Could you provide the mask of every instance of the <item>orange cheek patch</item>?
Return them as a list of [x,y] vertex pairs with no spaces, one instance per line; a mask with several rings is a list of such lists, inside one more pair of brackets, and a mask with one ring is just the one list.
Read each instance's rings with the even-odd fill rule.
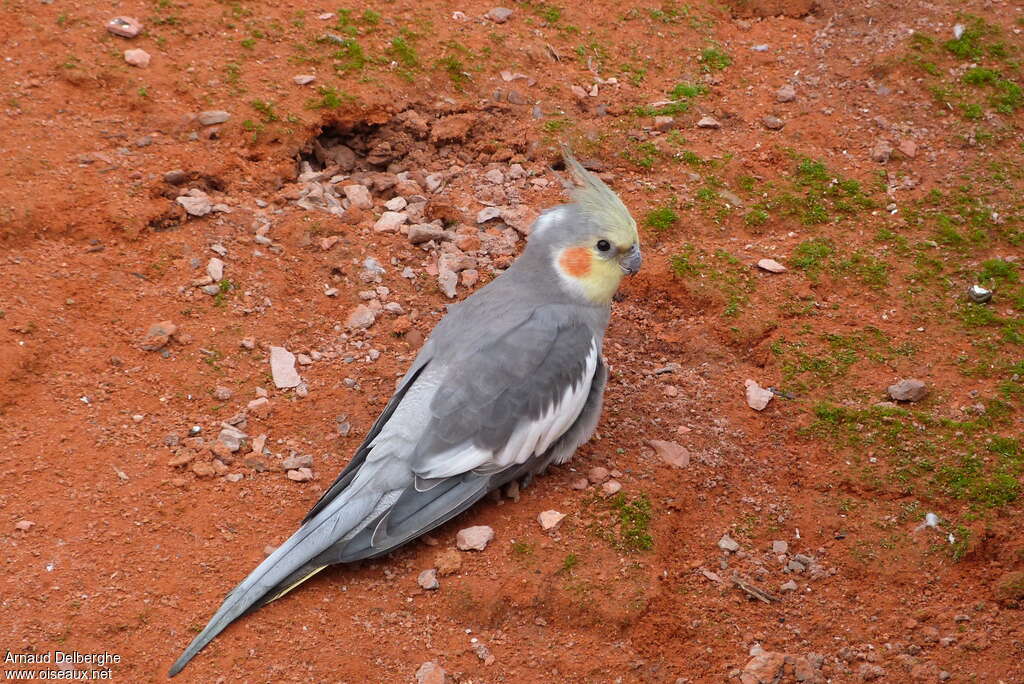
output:
[[576,278],[581,278],[587,276],[591,269],[591,255],[589,249],[582,247],[575,247],[564,250],[559,259],[559,264],[562,270],[567,274]]

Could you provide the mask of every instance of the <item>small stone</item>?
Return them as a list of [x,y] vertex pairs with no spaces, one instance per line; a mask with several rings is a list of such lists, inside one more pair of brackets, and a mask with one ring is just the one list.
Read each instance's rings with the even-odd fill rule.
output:
[[298,482],[304,482],[312,480],[314,476],[311,469],[305,467],[297,469],[289,470],[286,472],[287,479]]
[[467,288],[471,288],[475,286],[479,279],[479,272],[475,269],[468,269],[460,272],[460,280],[463,286]]
[[426,176],[425,181],[427,191],[433,193],[439,192],[444,183],[444,178],[442,174],[438,173],[434,173]]
[[185,209],[188,214],[192,216],[201,217],[206,215],[213,211],[213,203],[207,194],[200,190],[193,188],[183,195],[177,197],[175,201]]
[[297,75],[293,77],[293,82],[297,85],[302,86],[307,85],[313,83],[316,79],[315,75],[307,74],[303,74],[301,75]]
[[543,530],[547,531],[552,530],[558,527],[566,516],[565,514],[555,510],[548,510],[540,513],[537,519]]
[[454,298],[457,293],[456,287],[458,280],[458,273],[449,269],[439,269],[438,278],[438,285],[442,292],[449,298]]
[[282,347],[270,346],[270,361],[272,376],[276,387],[280,389],[291,388],[298,386],[301,382],[301,378],[295,368],[295,355]]
[[154,324],[149,328],[144,339],[140,344],[140,348],[145,351],[158,351],[167,344],[177,331],[177,326],[170,321],[163,321]]
[[606,468],[599,466],[594,466],[588,472],[588,479],[593,484],[600,484],[607,480],[609,476],[609,472]]
[[797,95],[794,86],[786,84],[779,88],[775,93],[776,101],[780,103],[786,103],[794,101]]
[[740,545],[727,534],[725,534],[717,543],[718,547],[724,551],[735,552],[740,549]]
[[913,378],[901,380],[887,388],[887,392],[890,398],[896,401],[916,402],[924,399],[928,392],[928,388],[924,382]]
[[773,273],[782,273],[787,271],[787,268],[775,260],[767,258],[762,258],[757,263],[757,267],[765,271]]
[[780,585],[780,591],[785,592],[793,592],[797,590],[798,586],[795,580],[790,580]]
[[497,207],[485,207],[478,212],[477,215],[476,220],[478,224],[482,224],[494,219],[501,217],[501,209]]
[[780,118],[773,115],[765,115],[761,120],[762,125],[769,130],[781,130],[785,125],[785,121]]
[[788,542],[781,540],[776,540],[772,542],[772,553],[777,554],[784,554],[788,552]]
[[697,122],[697,127],[705,129],[721,129],[721,123],[714,118],[709,116],[705,116]]
[[438,579],[438,571],[432,568],[423,571],[418,575],[417,582],[422,589],[429,591],[437,590],[440,586]]
[[494,184],[501,184],[505,181],[504,175],[500,169],[492,168],[483,174],[484,179]]
[[213,394],[212,392],[214,398],[219,401],[226,401],[230,400],[233,395],[232,389],[222,386],[214,387]]
[[143,29],[143,25],[138,19],[127,16],[119,16],[110,20],[106,25],[108,32],[121,37],[132,38],[136,37]]
[[655,116],[654,121],[654,129],[661,132],[666,132],[673,129],[675,126],[675,121],[674,117],[668,116]]
[[397,196],[385,202],[384,205],[387,210],[398,212],[405,208],[408,204],[407,200],[403,197]]
[[343,186],[342,190],[351,205],[359,209],[371,209],[373,205],[372,197],[368,187],[358,184]]
[[23,519],[15,523],[15,528],[19,531],[26,532],[30,530],[35,524],[32,520]]
[[763,388],[755,381],[751,379],[745,380],[746,394],[746,400],[749,407],[755,410],[760,411],[764,410],[773,398],[773,394],[770,390]]
[[399,228],[408,220],[408,215],[405,213],[390,211],[385,211],[373,226],[374,231],[379,232],[398,232]]
[[365,329],[370,327],[374,324],[376,317],[376,312],[367,305],[361,304],[352,309],[347,317],[344,324],[347,329]]
[[472,526],[461,530],[457,533],[456,544],[459,550],[466,551],[472,550],[483,551],[490,542],[494,539],[495,535],[494,530],[488,526]]
[[303,468],[311,468],[313,465],[313,456],[309,454],[296,454],[284,459],[282,462],[282,467],[286,470],[295,470]]
[[789,570],[793,572],[802,572],[806,570],[806,566],[801,562],[795,559],[790,560],[785,567]]
[[216,472],[212,463],[204,461],[197,461],[192,463],[191,468],[192,472],[199,478],[213,477]]
[[241,473],[230,473],[226,475],[225,474],[224,479],[232,483],[236,483],[244,479],[244,475]]
[[220,258],[211,258],[208,263],[206,269],[206,273],[214,282],[218,282],[222,280],[224,276],[225,263]]
[[313,364],[313,359],[308,355],[301,353],[296,356],[298,364],[304,366]]
[[901,139],[897,147],[900,153],[909,159],[915,158],[917,153],[917,145],[912,139],[908,139]]
[[667,464],[680,468],[688,466],[690,461],[690,454],[688,450],[677,443],[669,441],[655,440],[647,440],[647,444],[655,450],[657,456],[663,460]]
[[871,159],[876,162],[881,163],[887,163],[890,159],[893,152],[893,148],[889,142],[883,139],[884,140],[878,140],[871,150]]
[[502,24],[508,21],[513,14],[513,10],[511,9],[500,7],[495,7],[484,14],[485,18],[495,23]]
[[750,660],[744,667],[740,680],[742,684],[772,684],[781,681],[784,672],[786,656],[782,653],[766,651],[761,651]]
[[422,664],[418,669],[415,674],[417,684],[446,684],[446,674],[444,669],[438,664],[432,661],[429,661]]
[[152,57],[145,50],[139,49],[130,49],[123,52],[124,61],[130,65],[142,68],[147,68]]
[[968,289],[967,295],[969,300],[975,303],[980,304],[987,303],[992,299],[993,291],[975,284]]
[[872,681],[883,677],[886,673],[885,669],[872,663],[864,663],[859,668],[858,673],[862,681]]
[[621,483],[616,480],[609,480],[602,485],[602,493],[606,498],[619,492],[622,488]]
[[176,169],[165,173],[163,178],[166,183],[173,185],[180,185],[184,183],[188,180],[188,175],[184,170]]
[[433,240],[440,241],[449,237],[445,230],[432,224],[425,224],[421,223],[411,225],[408,230],[408,236],[409,242],[415,245],[422,244]]
[[254,350],[256,345],[255,338],[251,337],[246,337],[241,339],[239,345],[243,348],[249,350]]
[[247,436],[244,432],[233,427],[228,426],[224,426],[218,435],[217,440],[220,443],[228,447],[231,452],[237,452],[241,447],[243,442]]
[[576,490],[583,490],[587,489],[589,485],[589,481],[584,477],[579,477],[572,480],[570,484],[570,488]]
[[440,576],[447,576],[455,574],[461,569],[462,557],[458,552],[453,549],[447,549],[434,555],[434,564]]
[[204,126],[210,126],[225,123],[230,119],[230,113],[222,110],[209,110],[200,112],[197,116],[197,119],[200,124]]

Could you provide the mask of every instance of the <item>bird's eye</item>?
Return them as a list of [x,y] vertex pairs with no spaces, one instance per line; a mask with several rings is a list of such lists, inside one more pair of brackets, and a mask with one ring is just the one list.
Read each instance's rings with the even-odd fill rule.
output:
[[602,240],[604,239],[598,241],[596,245],[598,250],[602,252],[608,252],[611,248],[610,243],[606,240]]

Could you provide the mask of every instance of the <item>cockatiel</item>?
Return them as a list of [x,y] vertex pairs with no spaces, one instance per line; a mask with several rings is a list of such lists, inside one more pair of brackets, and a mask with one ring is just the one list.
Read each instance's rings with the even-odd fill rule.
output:
[[173,677],[211,640],[237,618],[275,600],[327,566],[380,556],[449,521],[492,490],[517,479],[526,482],[553,463],[562,464],[592,435],[598,422],[607,375],[600,353],[613,297],[624,275],[637,273],[642,261],[636,224],[618,196],[599,179],[584,169],[566,149],[564,161],[578,183],[570,191],[573,202],[547,210],[536,221],[524,252],[502,275],[451,309],[434,329],[349,464],[306,516],[301,527],[228,595],[217,612],[169,670]]

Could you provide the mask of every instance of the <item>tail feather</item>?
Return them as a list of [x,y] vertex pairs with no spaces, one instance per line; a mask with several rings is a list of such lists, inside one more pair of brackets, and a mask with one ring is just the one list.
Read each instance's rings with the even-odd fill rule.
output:
[[335,500],[318,515],[304,525],[232,590],[206,626],[194,639],[170,668],[168,676],[173,678],[197,654],[234,620],[282,596],[323,569],[326,565],[316,562],[316,558],[362,525],[381,497],[377,496],[342,496]]

